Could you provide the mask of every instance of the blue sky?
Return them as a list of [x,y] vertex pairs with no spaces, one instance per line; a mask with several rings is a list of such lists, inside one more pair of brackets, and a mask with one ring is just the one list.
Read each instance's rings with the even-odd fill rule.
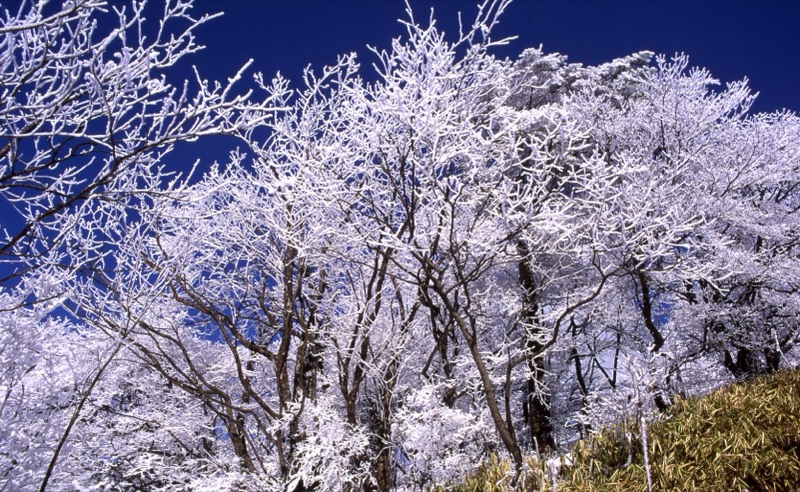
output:
[[[641,50],[649,50],[670,55],[679,52],[688,53],[692,65],[703,66],[724,83],[748,77],[752,89],[761,93],[753,109],[757,111],[773,111],[785,108],[800,112],[800,32],[796,29],[800,18],[800,1],[771,1],[607,0],[515,0],[508,8],[497,31],[498,36],[519,36],[510,46],[495,52],[500,57],[514,57],[524,49],[542,44],[545,52],[559,52],[569,56],[570,61],[597,64]],[[369,44],[383,49],[404,31],[396,19],[404,17],[404,0],[196,0],[199,12],[225,12],[224,16],[204,26],[197,34],[208,50],[190,60],[209,78],[223,78],[230,75],[249,58],[255,58],[255,68],[269,77],[279,70],[292,80],[298,81],[302,68],[308,64],[318,67],[334,62],[338,54],[357,51],[364,66],[375,60],[365,47]],[[437,23],[447,32],[456,32],[458,11],[468,20],[473,19],[478,0],[420,0],[411,2],[418,19],[427,20],[431,8],[435,8]]]

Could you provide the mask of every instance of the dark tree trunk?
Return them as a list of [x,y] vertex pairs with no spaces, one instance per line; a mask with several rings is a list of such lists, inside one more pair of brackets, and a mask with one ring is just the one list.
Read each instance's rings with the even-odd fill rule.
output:
[[736,349],[736,355],[735,360],[730,350],[726,350],[723,355],[723,366],[737,379],[749,379],[761,375],[774,373],[780,368],[781,352],[770,349],[764,349],[764,361],[760,360],[759,355],[756,351],[746,347],[740,347]]
[[[544,386],[545,370],[543,357],[533,357],[528,360],[528,370],[529,376],[526,382],[526,397],[523,404],[523,414],[528,424],[531,442],[535,448],[541,451],[555,450],[549,400],[545,393],[539,389]],[[524,317],[533,326],[537,326],[538,308],[536,297],[536,282],[527,260],[529,253],[527,245],[520,240],[518,247],[522,259],[519,264],[519,276],[524,295],[525,309]],[[540,342],[536,340],[535,333],[527,333],[526,350],[531,353],[538,353],[543,348]]]

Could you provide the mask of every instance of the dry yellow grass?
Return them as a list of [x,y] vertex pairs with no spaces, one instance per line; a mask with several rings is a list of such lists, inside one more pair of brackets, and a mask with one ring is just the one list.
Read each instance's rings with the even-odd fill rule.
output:
[[[794,370],[727,387],[702,397],[678,401],[661,420],[648,427],[648,450],[654,491],[784,491],[797,492],[800,488],[800,371]],[[647,486],[637,422],[625,422],[614,428],[606,430],[578,443],[571,452],[572,466],[561,466],[557,485],[557,491],[645,491]],[[458,486],[436,489],[463,492],[497,492],[509,490],[511,468],[507,462],[492,460]],[[526,476],[518,484],[518,490],[553,490],[546,464],[529,459]]]

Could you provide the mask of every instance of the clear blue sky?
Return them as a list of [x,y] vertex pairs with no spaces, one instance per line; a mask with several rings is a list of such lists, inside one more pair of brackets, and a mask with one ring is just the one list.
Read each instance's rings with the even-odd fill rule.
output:
[[[508,9],[496,34],[502,36],[515,35],[519,38],[496,55],[514,57],[525,48],[542,45],[546,52],[559,52],[569,56],[570,61],[597,64],[641,50],[649,50],[670,55],[679,52],[688,53],[692,65],[706,66],[722,83],[748,77],[752,89],[760,93],[754,109],[758,111],[772,111],[784,108],[800,112],[800,1],[769,1],[609,0],[515,0]],[[404,17],[404,0],[196,0],[200,12],[225,11],[225,16],[210,23],[198,32],[200,39],[208,47],[205,53],[191,59],[209,78],[230,76],[248,57],[256,60],[255,68],[270,77],[278,70],[296,82],[303,67],[309,63],[316,67],[334,62],[338,54],[357,51],[364,66],[374,59],[366,49],[367,44],[386,49],[392,38],[403,33],[397,19]],[[417,18],[426,20],[432,6],[435,10],[438,24],[448,31],[456,31],[458,11],[471,21],[479,0],[419,0],[411,2]]]

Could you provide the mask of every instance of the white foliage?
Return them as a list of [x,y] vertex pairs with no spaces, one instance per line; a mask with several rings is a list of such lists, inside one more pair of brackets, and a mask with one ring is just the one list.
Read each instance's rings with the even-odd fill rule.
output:
[[394,449],[403,482],[407,484],[443,485],[449,482],[457,482],[476,467],[496,445],[491,424],[485,412],[477,412],[472,409],[450,408],[442,403],[443,387],[429,384],[409,393],[396,415],[396,425],[391,445]]
[[322,491],[333,491],[345,488],[359,489],[371,481],[370,476],[369,464],[362,461],[361,465],[354,467],[353,463],[358,462],[368,452],[369,438],[367,430],[361,426],[355,427],[343,420],[342,411],[327,398],[323,398],[309,406],[304,415],[305,425],[303,426],[306,437],[298,444],[297,451],[296,466],[287,483],[303,484],[307,487],[313,486]]
[[[523,454],[569,442],[583,431],[654,413],[676,394],[700,393],[735,379],[798,363],[798,232],[800,123],[794,114],[747,115],[752,97],[745,80],[720,89],[707,70],[690,69],[685,55],[668,60],[645,51],[595,67],[567,64],[565,56],[526,49],[515,62],[491,57],[491,31],[508,2],[483,2],[475,21],[450,42],[432,23],[425,28],[408,11],[407,34],[376,54],[376,81],[366,84],[353,54],[319,71],[307,70],[297,91],[279,76],[268,85],[257,75],[265,99],[234,95],[238,73],[225,85],[198,79],[180,89],[161,74],[195,47],[192,31],[207,20],[188,18],[191,2],[167,2],[163,20],[185,25],[174,33],[162,25],[148,38],[139,2],[112,12],[119,29],[95,40],[100,3],[82,0],[44,22],[40,8],[5,16],[0,47],[4,124],[2,198],[14,204],[21,226],[8,225],[0,257],[15,275],[0,299],[0,480],[3,488],[36,489],[46,480],[58,489],[96,484],[96,489],[276,490],[315,487],[319,490],[416,488],[456,481],[493,453],[510,457],[521,470]],[[234,135],[243,144],[224,169],[214,167],[193,184],[162,169],[172,145],[214,134]],[[75,65],[48,65],[50,49]]]

